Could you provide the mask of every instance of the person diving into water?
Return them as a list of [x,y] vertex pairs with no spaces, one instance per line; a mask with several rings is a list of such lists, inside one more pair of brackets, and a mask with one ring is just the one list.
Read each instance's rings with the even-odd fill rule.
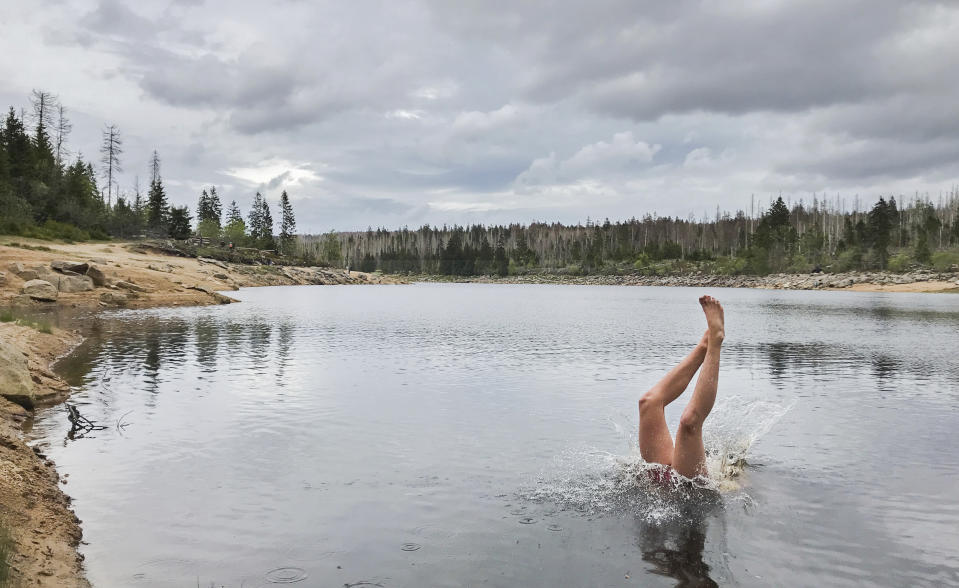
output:
[[[690,479],[707,475],[705,450],[702,435],[703,425],[714,404],[717,391],[721,348],[724,338],[724,311],[718,300],[709,296],[698,298],[705,314],[708,328],[694,350],[639,399],[639,443],[641,456],[645,462],[667,466],[653,474],[661,481],[667,481],[670,477],[669,467],[678,474]],[[664,408],[684,392],[693,376],[702,367],[692,397],[681,416],[674,444],[665,419]]]

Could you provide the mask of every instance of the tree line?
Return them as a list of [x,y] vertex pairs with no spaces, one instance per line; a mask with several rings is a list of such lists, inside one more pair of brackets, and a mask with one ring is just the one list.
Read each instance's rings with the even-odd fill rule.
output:
[[926,197],[880,197],[869,210],[862,210],[860,201],[848,212],[841,197],[832,200],[815,196],[810,204],[801,200],[791,206],[780,196],[757,214],[740,210],[733,214],[717,212],[712,219],[662,217],[652,214],[626,221],[578,224],[541,223],[488,226],[480,225],[391,230],[383,229],[300,237],[298,248],[332,265],[347,265],[363,271],[457,275],[506,275],[539,272],[580,274],[633,272],[660,273],[702,270],[715,273],[738,274],[879,269],[903,270],[914,266],[931,265],[948,269],[959,262],[959,190],[954,190],[934,204]]
[[[116,124],[107,124],[103,130],[98,169],[81,155],[72,153],[67,140],[72,128],[66,109],[55,95],[45,91],[33,90],[29,110],[18,112],[11,106],[0,130],[0,233],[42,238],[88,239],[127,238],[142,236],[184,239],[194,235],[193,217],[188,206],[176,206],[169,203],[161,172],[161,159],[155,150],[148,165],[150,181],[144,194],[137,179],[130,194],[120,189],[118,176],[122,169],[123,140]],[[267,200],[257,192],[247,219],[243,218],[235,201],[231,201],[224,220],[222,206],[215,187],[201,191],[196,210],[196,232],[209,239],[229,241],[235,245],[279,250],[288,253],[294,252],[295,220],[289,197],[284,190],[280,200],[280,233],[274,236],[274,222]]]

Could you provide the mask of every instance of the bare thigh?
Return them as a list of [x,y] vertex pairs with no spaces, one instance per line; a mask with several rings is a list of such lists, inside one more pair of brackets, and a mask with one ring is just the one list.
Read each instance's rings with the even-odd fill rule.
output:
[[654,388],[641,399],[639,405],[640,422],[639,427],[639,443],[641,456],[647,463],[658,463],[669,466],[672,462],[674,453],[673,442],[664,416],[664,404],[658,399]]

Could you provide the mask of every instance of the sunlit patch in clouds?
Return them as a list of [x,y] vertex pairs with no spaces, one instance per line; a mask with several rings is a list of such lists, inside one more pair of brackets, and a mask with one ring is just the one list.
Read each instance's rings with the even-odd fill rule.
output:
[[312,182],[322,181],[323,178],[312,169],[312,164],[306,163],[300,163],[274,158],[253,166],[227,169],[223,173],[256,187],[262,187],[268,189],[287,189],[297,187]]
[[415,110],[397,109],[386,113],[385,117],[390,119],[420,120],[426,113],[422,110]]

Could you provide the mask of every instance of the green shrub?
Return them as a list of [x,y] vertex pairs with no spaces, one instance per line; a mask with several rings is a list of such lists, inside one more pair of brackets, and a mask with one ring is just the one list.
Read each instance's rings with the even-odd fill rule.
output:
[[938,251],[932,254],[931,262],[934,268],[939,271],[951,271],[953,266],[959,266],[959,251]]
[[888,270],[895,272],[903,272],[907,270],[912,261],[911,257],[905,252],[900,252],[891,257],[888,262]]
[[835,265],[838,271],[852,271],[862,269],[862,251],[857,247],[853,247],[841,252]]
[[748,260],[743,257],[722,257],[717,262],[715,268],[715,272],[722,275],[739,275],[746,272],[748,268]]
[[4,310],[0,312],[0,322],[12,322],[16,319],[13,314],[10,310]]

